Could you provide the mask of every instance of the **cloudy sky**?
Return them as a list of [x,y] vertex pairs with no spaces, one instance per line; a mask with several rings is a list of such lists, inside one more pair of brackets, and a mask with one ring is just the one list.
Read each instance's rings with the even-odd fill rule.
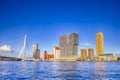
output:
[[[41,51],[42,54],[45,49],[50,53],[53,53],[53,47],[55,46],[59,46],[59,36],[69,33],[73,32],[77,32],[79,35],[79,43],[82,44],[88,44],[86,43],[92,44],[88,47],[91,47],[95,49],[95,41],[96,33],[99,32],[103,32],[105,40],[105,52],[108,53],[114,52],[116,53],[120,53],[120,35],[119,37],[120,31],[120,1],[118,0],[0,0],[0,46],[7,45],[11,46],[11,47],[14,51],[19,53],[21,48],[22,48],[24,35],[27,34],[28,43],[28,47],[32,52],[32,44],[35,43],[39,43],[39,47]],[[82,46],[79,46],[79,48],[84,46]]]

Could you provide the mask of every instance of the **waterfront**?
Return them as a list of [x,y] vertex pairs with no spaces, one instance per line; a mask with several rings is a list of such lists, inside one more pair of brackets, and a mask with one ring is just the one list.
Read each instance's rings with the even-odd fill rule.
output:
[[28,62],[6,61],[1,61],[0,64],[0,80],[82,80],[96,80],[94,79],[101,80],[119,80],[120,76],[120,62]]

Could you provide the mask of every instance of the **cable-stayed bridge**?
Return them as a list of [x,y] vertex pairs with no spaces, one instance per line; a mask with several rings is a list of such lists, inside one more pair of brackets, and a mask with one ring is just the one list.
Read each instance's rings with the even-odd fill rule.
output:
[[30,55],[30,54],[27,43],[27,35],[25,35],[24,39],[24,43],[22,48],[17,58],[21,58],[23,60],[27,60],[27,56],[26,56],[28,52],[28,55]]

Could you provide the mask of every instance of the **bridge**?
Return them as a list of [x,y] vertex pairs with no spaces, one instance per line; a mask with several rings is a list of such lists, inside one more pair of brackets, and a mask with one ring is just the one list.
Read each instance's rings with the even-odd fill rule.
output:
[[[29,52],[27,53],[30,54],[29,50],[28,50],[27,49],[28,45],[27,44],[27,36],[25,35],[24,39],[24,43],[22,48],[17,58],[20,59],[24,60],[22,61],[29,60],[29,59],[26,59],[27,50]],[[30,60],[31,60],[32,59],[30,59]]]
[[16,57],[10,57],[4,56],[0,56],[0,60],[3,61],[19,61],[24,60],[22,61],[28,60],[33,61],[33,59],[26,59],[26,55],[27,51],[26,53],[27,47],[26,49],[27,45],[27,36],[25,35],[24,39],[24,43],[22,48],[18,56]]

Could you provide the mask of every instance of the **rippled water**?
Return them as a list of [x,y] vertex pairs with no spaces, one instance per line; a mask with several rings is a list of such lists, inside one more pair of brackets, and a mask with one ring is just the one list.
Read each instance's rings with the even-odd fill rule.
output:
[[120,62],[29,62],[5,61],[0,61],[0,80],[96,80],[120,80]]

